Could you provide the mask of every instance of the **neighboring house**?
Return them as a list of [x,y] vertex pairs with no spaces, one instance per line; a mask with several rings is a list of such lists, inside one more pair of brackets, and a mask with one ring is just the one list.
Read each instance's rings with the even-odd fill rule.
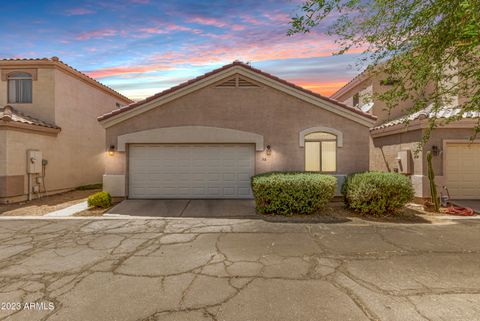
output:
[[240,62],[230,64],[143,100],[113,111],[98,118],[106,130],[106,147],[111,151],[106,158],[106,171],[104,177],[104,188],[114,196],[134,198],[251,198],[250,179],[252,175],[272,171],[316,171],[335,175],[342,180],[346,174],[368,170],[369,158],[369,128],[375,123],[375,117],[285,81]]
[[[434,172],[436,176],[436,184],[440,189],[446,185],[453,199],[480,199],[480,140],[470,141],[474,127],[478,124],[480,112],[472,112],[463,114],[462,119],[437,128],[433,131],[429,140],[422,150],[418,151],[418,146],[422,141],[423,131],[428,125],[428,120],[434,116],[431,105],[420,111],[408,116],[407,109],[413,106],[413,101],[404,101],[391,110],[387,110],[384,103],[379,100],[372,100],[372,93],[380,94],[389,89],[388,77],[384,74],[366,71],[360,74],[330,97],[351,106],[356,107],[370,114],[377,116],[377,124],[370,130],[372,139],[370,149],[370,170],[389,171],[397,171],[410,176],[415,189],[415,196],[421,199],[430,197],[429,183],[427,173],[426,151],[432,151]],[[458,108],[445,106],[435,115],[441,122],[451,115],[458,115]]]
[[101,182],[104,169],[103,161],[105,132],[95,119],[110,109],[132,103],[129,99],[60,61],[57,57],[49,59],[0,59],[0,203],[23,201],[29,197],[34,198],[71,189],[81,185]]

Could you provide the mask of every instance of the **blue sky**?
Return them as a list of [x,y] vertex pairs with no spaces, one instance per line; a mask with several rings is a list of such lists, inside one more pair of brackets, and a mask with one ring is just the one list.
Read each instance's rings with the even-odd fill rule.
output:
[[289,18],[295,15],[302,2],[298,0],[197,1],[193,0],[171,1],[139,0],[117,1],[41,1],[18,1],[0,2],[0,12],[9,12],[0,19],[0,58],[36,58],[57,56],[65,62],[134,99],[141,99],[237,59],[250,62],[254,66],[322,94],[329,95],[358,73],[355,63],[358,54],[331,56],[335,49],[334,39],[323,34],[324,26],[306,35],[286,36]]

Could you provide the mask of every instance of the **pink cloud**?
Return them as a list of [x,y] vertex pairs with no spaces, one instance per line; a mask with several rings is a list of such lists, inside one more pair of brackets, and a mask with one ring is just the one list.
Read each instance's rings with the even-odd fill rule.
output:
[[83,40],[96,39],[108,37],[112,37],[117,35],[120,33],[116,30],[112,29],[99,29],[101,30],[96,30],[82,33],[77,36],[76,37],[77,40]]
[[164,24],[154,27],[142,28],[138,31],[150,34],[166,34],[175,31],[191,32],[195,34],[199,34],[203,32],[202,31],[198,29],[192,28],[185,26],[174,24]]
[[76,16],[92,14],[96,13],[96,11],[90,9],[84,8],[74,8],[66,10],[65,14],[68,16]]
[[191,23],[193,23],[210,26],[214,26],[220,28],[222,28],[226,26],[227,24],[224,22],[218,19],[213,18],[201,17],[195,17],[188,20],[187,21]]
[[119,76],[131,74],[136,74],[143,73],[160,70],[164,70],[171,69],[171,67],[164,65],[141,65],[137,66],[120,66],[108,68],[101,68],[96,70],[88,71],[84,72],[91,77],[96,78],[102,78],[114,76]]

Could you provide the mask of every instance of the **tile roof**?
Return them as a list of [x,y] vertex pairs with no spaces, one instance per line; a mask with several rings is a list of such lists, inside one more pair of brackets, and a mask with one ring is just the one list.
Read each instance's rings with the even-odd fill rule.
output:
[[[380,130],[402,124],[404,125],[412,121],[416,120],[429,119],[434,117],[438,119],[447,119],[451,117],[456,117],[460,116],[461,110],[460,108],[452,107],[444,107],[435,112],[431,109],[433,109],[433,104],[431,104],[423,109],[410,115],[400,117],[394,120],[383,123],[370,129],[372,131]],[[464,119],[469,118],[471,119],[476,118],[480,118],[480,111],[469,111],[462,114],[460,117]]]
[[231,63],[197,77],[158,93],[139,101],[107,113],[97,118],[100,121],[105,120],[109,118],[140,106],[151,101],[197,82],[201,80],[233,67],[238,66],[242,67],[268,78],[308,94],[327,101],[334,104],[339,107],[350,111],[371,119],[376,119],[375,116],[365,113],[358,109],[346,105],[340,102],[317,93],[311,91],[294,84],[258,69],[239,61],[235,61]]
[[23,124],[39,126],[54,129],[61,129],[58,126],[51,124],[30,116],[25,115],[25,114],[18,111],[11,106],[7,105],[2,108],[0,106],[0,121],[5,122],[10,122],[23,123]]
[[49,58],[12,58],[0,59],[0,68],[3,62],[7,63],[16,62],[47,63],[56,64],[64,69],[69,71],[74,74],[86,80],[92,84],[105,90],[117,96],[123,100],[127,102],[132,102],[132,100],[100,82],[60,60],[58,57],[53,57]]

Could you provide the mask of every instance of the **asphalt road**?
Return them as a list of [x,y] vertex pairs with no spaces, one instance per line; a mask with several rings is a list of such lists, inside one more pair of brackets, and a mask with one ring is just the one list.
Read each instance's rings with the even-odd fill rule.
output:
[[259,220],[209,219],[70,219],[48,220],[0,220],[0,317],[9,320],[101,320],[192,320],[286,321],[349,320],[480,320],[480,225],[475,221],[462,221],[458,223],[408,225],[371,223],[360,220],[341,224],[302,224],[270,223]]

